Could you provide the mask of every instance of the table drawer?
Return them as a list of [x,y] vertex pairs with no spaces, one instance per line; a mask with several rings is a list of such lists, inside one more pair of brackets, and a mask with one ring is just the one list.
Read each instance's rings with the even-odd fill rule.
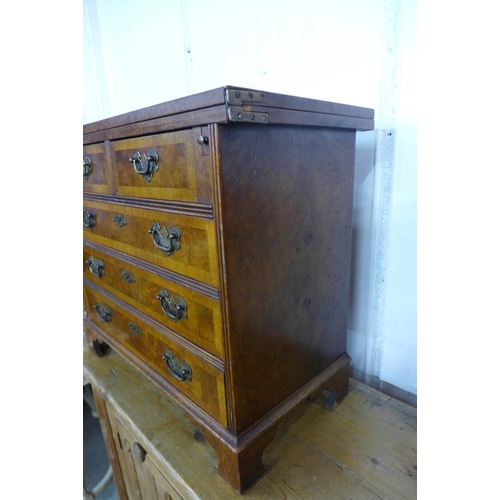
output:
[[163,378],[225,427],[227,426],[224,379],[224,374],[185,348],[163,335],[128,311],[98,292],[84,286],[84,297],[89,318],[117,341],[145,363]]
[[83,192],[108,194],[112,192],[111,184],[111,177],[107,161],[104,143],[99,143],[97,144],[87,145],[83,147]]
[[137,267],[131,262],[84,245],[83,254],[83,269],[85,278],[91,281],[135,307],[202,348],[223,359],[224,353],[222,334],[220,305],[219,301],[174,282],[159,274]]
[[212,203],[212,179],[210,165],[210,157],[203,157],[203,146],[198,143],[199,130],[189,129],[135,138],[114,141],[110,143],[116,191],[118,195],[167,200],[176,200],[186,202],[205,202]]
[[84,238],[91,240],[207,284],[218,288],[218,263],[216,250],[215,229],[213,220],[201,219],[194,217],[153,210],[132,207],[123,205],[84,200]]

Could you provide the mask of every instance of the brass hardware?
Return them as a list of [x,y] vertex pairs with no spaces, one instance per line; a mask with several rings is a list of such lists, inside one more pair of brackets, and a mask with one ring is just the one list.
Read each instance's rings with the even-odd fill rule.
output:
[[104,273],[104,266],[103,262],[99,259],[97,259],[92,256],[90,256],[88,260],[85,262],[87,263],[92,274],[100,278]]
[[88,210],[84,208],[83,211],[83,226],[92,230],[96,223],[95,214],[92,210]]
[[183,359],[182,363],[178,358],[174,358],[172,351],[167,350],[162,358],[166,361],[169,372],[179,381],[187,381],[191,382],[192,378],[192,372],[191,368]]
[[140,329],[135,323],[131,322],[129,322],[129,327],[135,335],[142,335],[142,331]]
[[171,225],[170,226],[170,233],[168,233],[166,227],[160,228],[160,224],[155,222],[152,226],[148,231],[149,233],[153,235],[153,240],[156,247],[166,253],[167,256],[170,256],[176,249],[177,251],[180,249],[180,245],[179,241],[181,237],[181,233],[178,229]]
[[268,114],[264,112],[248,111],[244,109],[246,108],[236,106],[230,106],[228,109],[228,116],[230,121],[243,122],[265,123],[266,125],[268,122]]
[[100,320],[103,322],[110,322],[111,320],[111,311],[107,307],[103,305],[99,302],[97,302],[94,306],[98,315]]
[[122,227],[127,224],[127,222],[123,215],[119,214],[115,214],[113,218],[113,222],[114,222],[120,227]]
[[83,178],[87,180],[92,171],[92,160],[87,156],[86,155],[83,159]]
[[229,105],[235,105],[240,106],[244,103],[267,103],[267,94],[264,92],[260,92],[240,90],[230,89],[226,89],[226,103]]
[[209,141],[208,137],[201,135],[199,136],[198,137],[198,143],[199,145],[208,144],[209,142]]
[[121,277],[128,283],[134,283],[135,281],[135,280],[132,274],[125,270],[123,272],[122,270]]
[[161,290],[156,298],[160,301],[163,312],[170,318],[177,322],[181,319],[187,319],[188,317],[186,312],[187,310],[187,305],[185,301],[181,298],[177,296],[177,302],[173,294],[169,294],[169,291]]
[[157,152],[153,150],[149,150],[148,155],[144,154],[143,153],[142,160],[140,152],[135,153],[130,160],[133,165],[135,172],[143,176],[143,177],[148,183],[152,180],[154,173],[158,171],[159,168],[157,164],[159,159],[159,156]]

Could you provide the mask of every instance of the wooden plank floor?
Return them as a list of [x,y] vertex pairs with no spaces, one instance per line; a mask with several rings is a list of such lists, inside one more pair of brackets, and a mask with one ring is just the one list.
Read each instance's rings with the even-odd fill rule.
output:
[[[354,500],[369,499],[399,500],[417,498],[417,420],[416,409],[351,379],[349,395],[331,411],[324,410],[320,400],[302,402],[295,410],[289,422],[279,430],[274,440],[265,451],[263,459],[267,472],[242,496],[246,499],[299,499],[303,500],[324,499]],[[214,500],[243,498],[235,492],[216,474],[217,456],[209,444],[193,439],[195,427],[186,419],[183,410],[113,352],[99,359],[89,348],[84,346],[84,371],[96,387],[107,395],[108,402],[151,449],[150,458],[159,468],[170,472],[176,479],[175,486],[183,498]]]

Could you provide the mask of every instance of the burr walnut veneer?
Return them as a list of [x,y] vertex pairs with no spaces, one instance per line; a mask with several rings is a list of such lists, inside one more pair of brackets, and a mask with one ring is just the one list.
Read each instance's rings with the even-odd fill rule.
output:
[[240,88],[224,87],[89,124],[83,127],[84,242],[83,259],[85,315],[84,328],[88,339],[109,344],[184,408],[189,418],[198,425],[219,456],[218,473],[241,492],[263,473],[261,454],[295,406],[306,397],[328,390],[327,408],[347,394],[350,357],[345,353],[350,262],[355,131],[373,130],[373,110],[369,109]]

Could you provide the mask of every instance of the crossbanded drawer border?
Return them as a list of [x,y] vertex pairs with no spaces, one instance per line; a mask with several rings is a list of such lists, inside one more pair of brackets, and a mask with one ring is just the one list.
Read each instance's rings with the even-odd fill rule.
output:
[[159,267],[153,264],[96,242],[84,238],[83,245],[89,248],[100,252],[122,261],[132,266],[153,274],[155,274],[167,280],[220,302],[220,297],[218,289],[209,285],[175,272],[168,269]]
[[[134,315],[141,321],[147,324],[166,338],[182,347],[203,361],[223,374],[225,373],[225,364],[223,360],[203,349],[194,343],[189,341],[179,334],[160,323],[124,301],[93,283],[85,278],[83,278],[83,286],[101,295],[111,302]],[[85,319],[100,330],[103,329],[88,317]],[[122,346],[127,350],[126,346]],[[105,335],[110,337],[110,334]]]

